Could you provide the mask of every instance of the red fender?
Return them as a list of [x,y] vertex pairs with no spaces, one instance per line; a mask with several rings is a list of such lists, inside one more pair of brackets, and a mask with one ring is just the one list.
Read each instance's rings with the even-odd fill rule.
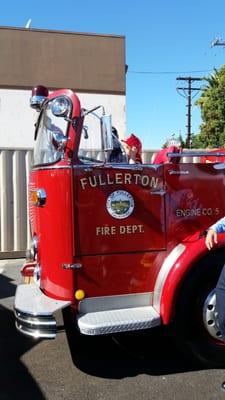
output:
[[[170,254],[174,253],[178,255],[174,260],[173,264],[169,262],[164,266],[165,262],[162,267],[162,271],[164,267],[164,273],[162,274],[160,270],[162,282],[157,278],[154,294],[154,306],[160,313],[163,325],[169,324],[171,320],[177,296],[179,289],[187,274],[191,269],[203,256],[207,255],[208,251],[205,245],[205,237],[196,240],[196,236],[188,239],[177,246]],[[225,247],[225,234],[220,234],[218,237],[218,244],[213,248]],[[169,255],[167,259],[171,256]]]

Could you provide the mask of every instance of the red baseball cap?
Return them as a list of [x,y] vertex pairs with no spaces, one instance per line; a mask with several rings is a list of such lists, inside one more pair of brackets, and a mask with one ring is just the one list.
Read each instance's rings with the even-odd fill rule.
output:
[[140,140],[136,135],[132,133],[127,139],[124,140],[120,140],[125,143],[132,148],[133,146],[137,148],[137,152],[140,156],[141,155],[142,149],[142,144]]

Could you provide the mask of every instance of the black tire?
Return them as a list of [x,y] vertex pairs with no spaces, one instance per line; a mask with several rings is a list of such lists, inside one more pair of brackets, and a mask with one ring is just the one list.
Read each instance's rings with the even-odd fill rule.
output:
[[203,315],[203,307],[209,295],[215,287],[219,277],[222,268],[225,262],[225,249],[220,249],[217,251],[210,253],[197,264],[187,276],[180,290],[177,301],[174,321],[171,326],[174,337],[179,348],[190,358],[196,360],[206,367],[225,367],[225,344],[220,337],[216,338],[211,335],[204,324]]

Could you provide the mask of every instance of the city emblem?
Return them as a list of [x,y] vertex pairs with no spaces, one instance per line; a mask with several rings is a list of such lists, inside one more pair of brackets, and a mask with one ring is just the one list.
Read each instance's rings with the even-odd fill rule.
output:
[[134,200],[131,194],[126,191],[120,190],[112,192],[107,199],[106,206],[108,211],[111,216],[118,219],[122,219],[126,218],[132,214],[134,207]]

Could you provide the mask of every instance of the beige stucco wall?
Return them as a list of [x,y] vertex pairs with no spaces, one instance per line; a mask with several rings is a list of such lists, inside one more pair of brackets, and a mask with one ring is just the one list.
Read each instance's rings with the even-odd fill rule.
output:
[[[30,90],[8,89],[0,89],[0,147],[13,148],[33,148],[34,144],[33,135],[34,137],[34,124],[37,118],[38,114],[36,111],[30,108],[29,103],[31,91]],[[105,107],[106,113],[112,114],[112,122],[117,127],[121,137],[124,136],[126,127],[125,104],[125,95],[105,94],[98,94],[78,93],[82,107],[87,109],[98,105],[102,105]],[[95,118],[88,118],[89,132],[94,136],[99,123]]]

